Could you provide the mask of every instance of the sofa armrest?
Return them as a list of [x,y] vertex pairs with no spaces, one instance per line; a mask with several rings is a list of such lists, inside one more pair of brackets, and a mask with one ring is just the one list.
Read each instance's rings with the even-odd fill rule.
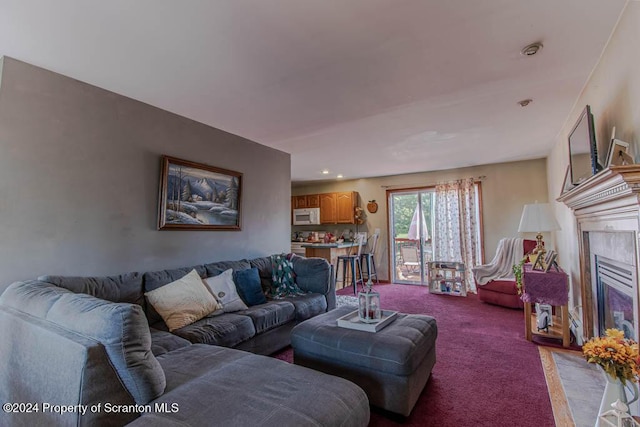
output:
[[[84,405],[88,408],[106,402],[116,405],[133,405],[135,401],[123,385],[111,363],[104,346],[95,340],[13,308],[0,304],[0,326],[3,344],[0,348],[0,365],[7,369],[0,369],[0,402],[15,402],[46,403],[71,406]],[[57,413],[45,411],[41,405],[38,412],[3,414],[0,418],[1,425],[43,425],[94,426],[123,425],[138,417],[138,413],[112,413],[104,411],[87,411],[84,415],[77,412]]]
[[333,267],[329,262],[322,258],[307,258],[295,255],[292,257],[293,267],[296,277],[296,283],[302,290],[321,294],[325,295],[327,302],[327,310],[331,310],[335,308],[336,303],[335,286],[335,278],[333,272]]

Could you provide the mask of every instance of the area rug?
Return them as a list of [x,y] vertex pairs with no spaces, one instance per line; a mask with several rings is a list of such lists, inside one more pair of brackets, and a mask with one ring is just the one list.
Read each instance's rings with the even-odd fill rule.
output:
[[[554,425],[553,413],[537,345],[525,340],[523,311],[494,306],[480,302],[473,293],[465,297],[429,294],[427,287],[406,285],[386,284],[374,287],[380,293],[382,308],[410,314],[426,314],[437,318],[438,336],[436,350],[437,360],[429,380],[410,416],[403,418],[372,407],[370,426],[431,426],[446,427],[450,426],[537,427]],[[288,348],[273,357],[292,362],[292,350]],[[339,295],[348,296],[352,289],[338,290]]]
[[357,307],[358,305],[358,301],[357,297],[352,296],[348,295],[337,295],[336,298],[336,307],[349,306]]

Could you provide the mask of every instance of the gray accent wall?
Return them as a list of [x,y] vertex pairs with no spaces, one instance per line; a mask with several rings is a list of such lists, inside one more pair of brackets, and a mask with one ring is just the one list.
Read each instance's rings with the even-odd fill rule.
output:
[[[290,251],[290,155],[223,131],[125,97],[5,56],[0,65],[0,291],[10,283],[44,274],[85,275],[103,275],[177,267],[219,260],[234,260]],[[160,159],[163,154],[236,171],[243,173],[241,231],[157,231],[157,220]]]

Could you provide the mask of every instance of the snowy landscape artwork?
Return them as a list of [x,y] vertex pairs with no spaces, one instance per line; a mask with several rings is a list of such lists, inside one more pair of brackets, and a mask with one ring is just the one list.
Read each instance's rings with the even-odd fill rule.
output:
[[160,192],[159,215],[159,229],[222,230],[240,230],[240,217],[241,173],[171,157],[163,155]]

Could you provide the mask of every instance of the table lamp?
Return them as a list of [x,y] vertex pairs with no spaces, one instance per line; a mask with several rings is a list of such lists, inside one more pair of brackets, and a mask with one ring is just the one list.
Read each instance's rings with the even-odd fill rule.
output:
[[518,230],[520,232],[533,232],[537,233],[536,239],[537,241],[537,247],[531,252],[534,254],[540,253],[543,258],[546,251],[544,247],[542,232],[547,232],[560,229],[559,225],[556,220],[552,212],[551,205],[548,203],[536,203],[532,204],[526,204],[523,210],[521,219]]

